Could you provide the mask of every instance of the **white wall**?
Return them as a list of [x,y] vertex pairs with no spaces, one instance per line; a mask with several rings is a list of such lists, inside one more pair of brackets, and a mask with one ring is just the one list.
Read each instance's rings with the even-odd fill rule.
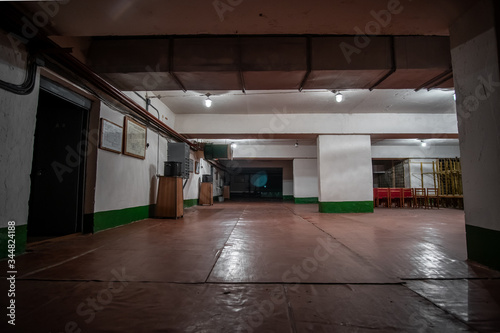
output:
[[318,198],[318,170],[317,159],[294,159],[293,164],[294,186],[294,198]]
[[269,114],[238,115],[234,114],[177,114],[176,119],[176,130],[181,133],[192,134],[254,134],[264,139],[269,138],[269,134],[282,134],[286,133],[301,134],[319,133],[324,134],[382,134],[386,133],[425,134],[433,133],[440,134],[454,134],[458,132],[456,114],[375,114],[280,114],[280,120],[283,126],[271,126],[277,115]]
[[285,180],[284,178],[283,183],[283,195],[286,196],[293,196],[294,194],[294,181],[292,180]]
[[[199,158],[195,152],[191,152],[190,157],[192,159],[196,162],[197,160],[200,164],[200,170],[199,174],[194,173],[196,172],[191,173],[183,192],[184,200],[199,199],[200,183],[203,175],[210,175],[210,165],[207,161],[202,158]],[[214,192],[216,186],[214,182]],[[215,182],[215,176],[214,179]]]
[[373,201],[373,186],[370,136],[364,135],[320,135],[318,138],[318,166],[319,188],[319,202],[325,202]]
[[[0,89],[0,161],[1,165],[0,178],[1,189],[0,194],[0,228],[7,227],[8,221],[15,221],[17,225],[26,225],[28,217],[28,204],[30,192],[30,176],[32,164],[34,137],[38,99],[39,76],[38,73],[34,91],[26,96],[17,95]],[[24,81],[25,73],[25,64],[26,54],[22,52],[16,52],[10,47],[10,42],[4,34],[0,33],[0,79],[15,84],[20,84]]]
[[[167,160],[167,141],[164,137],[149,129],[147,131],[147,142],[150,144],[146,151],[146,159],[144,160],[99,149],[97,161],[97,175],[95,199],[95,212],[100,212],[105,211],[144,206],[156,203],[157,187],[157,173],[163,174],[163,162]],[[101,103],[101,117],[120,125],[123,126],[124,119],[124,115],[117,111],[111,109],[107,106]]]

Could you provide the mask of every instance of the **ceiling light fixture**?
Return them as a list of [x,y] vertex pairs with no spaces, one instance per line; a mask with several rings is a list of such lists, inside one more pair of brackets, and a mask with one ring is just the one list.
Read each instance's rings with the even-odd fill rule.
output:
[[237,144],[235,143],[231,143],[231,146],[233,149],[237,147]]
[[209,93],[206,94],[207,97],[205,101],[204,102],[206,107],[209,108],[210,108],[212,104],[212,100],[210,98],[211,94]]
[[337,102],[339,103],[343,101],[343,96],[340,92],[336,94],[335,97]]
[[294,148],[298,148],[299,145],[298,140],[297,140],[294,146],[296,147]]
[[426,141],[425,143],[424,140],[421,140],[421,145],[422,147],[426,147],[427,145]]

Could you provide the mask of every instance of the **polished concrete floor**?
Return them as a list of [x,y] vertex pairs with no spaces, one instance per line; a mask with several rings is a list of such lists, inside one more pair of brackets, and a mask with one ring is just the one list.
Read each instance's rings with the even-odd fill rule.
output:
[[[449,209],[378,209],[372,214],[319,214],[316,205],[298,205],[276,202],[225,202],[186,209],[184,219],[174,220],[149,219],[92,235],[74,235],[30,245],[28,253],[17,258],[18,276],[16,284],[16,332],[197,332],[201,333],[236,332],[419,332],[500,331],[500,272],[466,261],[464,211]],[[7,297],[0,297],[1,308],[5,309]],[[2,278],[0,288],[7,290],[6,279]],[[6,322],[3,318],[0,331],[5,333]],[[6,261],[1,261],[0,268],[6,273]]]

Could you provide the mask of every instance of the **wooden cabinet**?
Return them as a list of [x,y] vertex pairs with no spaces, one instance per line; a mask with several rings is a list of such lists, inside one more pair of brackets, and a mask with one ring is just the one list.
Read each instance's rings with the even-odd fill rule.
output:
[[224,191],[223,193],[224,199],[228,199],[229,201],[230,197],[230,186],[224,186]]
[[183,216],[183,187],[182,178],[178,177],[160,177],[158,191],[157,203],[156,208],[156,217],[163,218],[178,218]]
[[201,184],[200,193],[199,204],[202,205],[213,205],[213,183],[209,182],[202,182]]

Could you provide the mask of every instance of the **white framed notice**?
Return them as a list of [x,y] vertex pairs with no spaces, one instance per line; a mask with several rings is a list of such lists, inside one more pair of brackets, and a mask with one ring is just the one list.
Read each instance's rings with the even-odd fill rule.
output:
[[120,154],[122,151],[122,144],[123,130],[122,126],[120,126],[108,120],[101,118],[100,125],[100,133],[99,148]]
[[127,116],[126,115],[124,122],[123,150],[123,154],[141,159],[145,159],[146,151],[146,127],[138,122]]

